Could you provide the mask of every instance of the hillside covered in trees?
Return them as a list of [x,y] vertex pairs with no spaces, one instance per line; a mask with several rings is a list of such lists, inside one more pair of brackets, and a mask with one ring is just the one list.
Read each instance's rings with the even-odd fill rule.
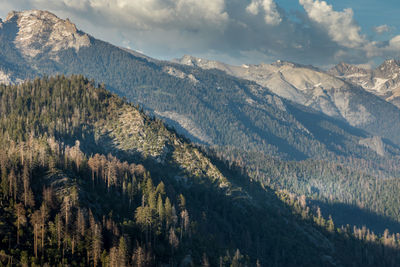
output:
[[236,165],[231,165],[195,146],[159,121],[146,115],[136,107],[81,76],[58,77],[38,79],[15,86],[0,86],[0,178],[0,262],[4,265],[39,266],[47,265],[98,266],[193,266],[377,266],[395,266],[400,258],[399,237],[386,231],[381,237],[365,228],[336,227],[332,218],[323,217],[319,209],[308,206],[304,196],[298,196],[282,191],[274,191],[248,178],[244,169]]
[[[395,232],[399,229],[398,193],[399,161],[398,131],[393,130],[398,126],[400,112],[393,106],[371,105],[379,118],[370,125],[378,136],[349,126],[346,122],[332,118],[277,96],[268,89],[253,82],[233,77],[215,69],[208,70],[152,59],[129,50],[120,48],[92,37],[80,31],[69,21],[60,19],[46,11],[35,10],[23,12],[12,12],[0,25],[0,73],[17,83],[25,79],[40,76],[62,74],[82,74],[105,85],[107,89],[132,102],[140,105],[147,112],[164,120],[192,141],[206,146],[218,155],[246,168],[247,175],[267,186],[301,195],[323,204],[321,208],[324,214],[331,214],[332,206],[337,206],[341,225],[351,224],[361,217],[365,219],[355,224],[361,228],[364,224],[376,231],[383,232],[386,227]],[[140,138],[127,146],[125,137],[117,135],[120,130],[106,132],[112,124],[108,124],[103,133],[91,128],[92,135],[87,134],[88,129],[73,128],[66,131],[82,131],[87,142],[80,144],[91,152],[100,149],[96,143],[100,137],[102,144],[106,149],[105,156],[111,151],[123,153],[117,149],[128,149],[130,145],[139,145],[144,152],[149,149]],[[52,118],[47,129],[36,126],[29,132],[40,133],[43,129],[54,135],[59,135],[68,125]],[[21,135],[26,129],[26,121],[18,117],[8,123],[18,122],[19,127],[13,130],[13,135]],[[85,40],[76,50],[76,43],[63,46],[78,35]],[[80,122],[81,116],[73,115],[71,119],[75,128]],[[362,213],[341,212],[349,206]],[[64,135],[70,146],[76,145],[69,135]],[[125,124],[131,121],[130,117],[119,118]],[[30,29],[35,30],[24,38],[19,38]],[[375,217],[378,222],[372,222],[365,212]],[[56,31],[60,25],[66,25],[64,31]],[[107,142],[119,136],[116,143]],[[105,133],[116,136],[103,138]],[[394,137],[390,141],[380,136]],[[16,46],[16,40],[23,42]],[[362,97],[356,101],[364,102]],[[394,221],[388,225],[387,220]]]

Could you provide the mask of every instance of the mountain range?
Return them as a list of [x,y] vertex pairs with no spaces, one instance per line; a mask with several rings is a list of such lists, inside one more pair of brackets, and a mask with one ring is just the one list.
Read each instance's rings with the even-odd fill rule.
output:
[[135,106],[80,75],[60,76],[39,78],[13,86],[0,85],[0,108],[2,115],[0,122],[0,172],[1,176],[0,197],[0,234],[2,238],[0,260],[1,264],[18,265],[56,265],[60,263],[76,266],[156,266],[160,265],[179,266],[207,265],[212,266],[267,266],[272,262],[277,266],[377,266],[394,266],[400,256],[397,236],[387,233],[381,238],[369,230],[335,226],[332,218],[323,217],[320,211],[305,199],[283,191],[273,191],[251,180],[240,166],[230,164],[192,144],[157,119],[147,116]]
[[[1,26],[1,69],[3,73],[4,81],[15,82],[37,76],[57,74],[62,73],[67,75],[76,73],[83,74],[107,85],[112,91],[124,96],[155,114],[164,118],[195,141],[210,145],[229,146],[233,144],[237,147],[265,152],[285,158],[300,159],[311,157],[331,157],[336,154],[353,155],[358,153],[364,157],[364,147],[370,148],[373,153],[383,154],[391,151],[391,145],[385,140],[380,141],[389,148],[381,150],[385,145],[376,146],[374,142],[367,141],[375,135],[388,138],[395,143],[398,124],[398,109],[377,98],[372,98],[367,105],[353,104],[343,105],[344,109],[338,113],[349,114],[347,118],[353,118],[353,126],[367,125],[381,131],[371,131],[372,135],[351,128],[339,120],[335,120],[280,97],[268,88],[247,80],[239,79],[214,70],[205,72],[200,68],[188,67],[164,61],[157,61],[125,49],[121,49],[96,39],[85,33],[81,32],[68,20],[63,20],[48,12],[35,10],[22,12],[11,12]],[[338,138],[327,138],[326,128],[337,128],[330,133]],[[371,101],[378,101],[379,106],[372,109],[368,106]],[[358,148],[346,149],[347,144]],[[337,91],[351,91],[338,87]],[[343,103],[352,102],[346,99],[342,99]],[[337,79],[331,79],[338,83],[344,84]],[[380,113],[386,113],[384,120]],[[354,103],[356,97],[350,97]],[[340,138],[342,144],[337,146]],[[380,115],[381,120],[375,120]],[[358,96],[365,93],[360,91]]]
[[[314,67],[280,61],[270,64],[234,66],[189,56],[171,62],[154,59],[134,51],[109,44],[81,31],[70,21],[61,19],[48,11],[32,10],[20,12],[11,12],[4,21],[0,21],[0,78],[3,83],[17,85],[4,90],[18,90],[18,84],[30,79],[34,85],[43,83],[42,93],[46,92],[48,76],[82,74],[90,80],[66,81],[57,76],[64,83],[104,88],[124,98],[106,105],[127,107],[125,100],[140,106],[146,112],[175,128],[177,138],[170,139],[170,129],[160,121],[143,115],[136,106],[129,113],[122,109],[114,110],[118,116],[108,119],[101,117],[107,124],[100,125],[82,121],[83,114],[91,109],[83,104],[66,109],[77,112],[63,122],[56,116],[48,119],[55,122],[47,127],[45,132],[71,147],[78,141],[86,159],[94,153],[117,155],[118,159],[143,163],[143,157],[158,166],[156,182],[163,181],[163,169],[171,168],[171,179],[186,181],[190,177],[204,176],[234,199],[253,199],[255,192],[240,192],[250,180],[261,185],[256,195],[273,191],[292,205],[301,205],[296,201],[306,197],[310,203],[320,206],[320,212],[315,218],[331,215],[338,226],[349,224],[360,227],[364,225],[381,234],[387,227],[392,231],[400,231],[399,196],[400,191],[398,162],[400,155],[400,112],[396,104],[394,79],[390,90],[393,95],[376,93],[372,88],[384,77],[394,77],[397,62],[393,60],[391,71],[370,71],[343,64],[327,72]],[[208,173],[218,164],[210,164],[217,157],[222,167],[239,166],[240,170],[231,177],[220,176]],[[25,117],[15,114],[14,120],[7,119],[6,125],[12,128],[13,121],[20,122],[12,135],[29,137],[25,129]],[[364,73],[375,85],[367,85],[359,79],[351,79]],[[185,156],[178,161],[172,154],[179,149]],[[73,128],[82,122],[91,132]],[[187,152],[191,140],[201,146]],[[241,239],[233,242],[230,253],[241,243]],[[91,97],[102,99],[105,95],[91,92]],[[191,208],[195,210],[202,205],[197,199]],[[268,255],[276,252],[285,259],[284,252],[263,251]],[[42,128],[38,125],[33,127],[34,134],[40,132]],[[220,220],[222,226],[225,222],[218,216],[209,221]],[[313,231],[294,227],[301,232]],[[226,225],[230,229],[240,229],[235,226]],[[197,221],[201,220],[201,214],[197,212]],[[173,187],[169,192],[176,198]],[[200,262],[201,255],[196,255],[196,261]],[[253,264],[259,255],[252,256]],[[331,253],[328,258],[339,258]],[[213,256],[214,263],[218,258],[219,254]],[[272,206],[274,212],[281,207]],[[295,256],[289,265],[298,260]],[[52,104],[62,101],[53,99]],[[188,176],[183,174],[189,167]],[[20,103],[29,103],[29,98]],[[382,84],[392,84],[389,80]],[[263,207],[259,202],[255,207]],[[214,215],[221,210],[213,210]],[[224,227],[218,226],[216,232]]]
[[[351,125],[365,130],[376,135],[384,137],[398,144],[400,140],[399,132],[400,110],[395,106],[396,100],[396,89],[400,88],[396,81],[397,75],[400,74],[400,68],[394,60],[385,62],[373,72],[341,64],[326,72],[311,66],[306,66],[289,62],[279,61],[269,64],[233,66],[219,62],[189,56],[185,56],[180,59],[175,59],[174,62],[206,69],[219,69],[233,76],[253,81],[266,88],[281,97],[312,108],[329,116],[346,121]],[[375,81],[374,85],[369,81]]]

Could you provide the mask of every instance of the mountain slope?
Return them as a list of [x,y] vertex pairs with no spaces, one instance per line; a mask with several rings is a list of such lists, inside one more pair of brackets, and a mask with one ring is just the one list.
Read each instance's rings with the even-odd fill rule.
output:
[[[308,106],[329,116],[347,121],[351,125],[365,130],[373,134],[390,139],[396,143],[400,142],[400,130],[399,126],[400,118],[400,112],[398,108],[380,99],[373,94],[367,92],[360,87],[344,81],[328,73],[322,71],[310,66],[305,66],[288,62],[278,61],[272,64],[232,66],[218,62],[187,56],[185,56],[180,59],[174,60],[174,62],[191,66],[196,66],[205,69],[218,69],[224,71],[228,74],[241,78],[257,82],[260,85],[268,88],[277,95],[303,105]],[[358,79],[358,77],[350,76]],[[341,78],[345,76],[338,76]]]
[[[58,19],[53,23],[54,15],[41,11],[28,11],[19,13],[12,13],[7,20],[3,22],[0,32],[0,68],[14,81],[59,73],[70,74],[79,73],[104,84],[110,90],[135,103],[139,103],[146,110],[164,119],[178,131],[196,142],[211,146],[223,155],[230,156],[230,150],[240,151],[242,162],[248,163],[246,169],[252,178],[273,186],[319,200],[334,199],[338,202],[348,205],[356,203],[361,209],[399,220],[399,215],[395,207],[394,196],[381,194],[381,183],[375,183],[373,188],[367,185],[374,179],[399,177],[398,160],[399,148],[387,140],[352,127],[342,120],[335,119],[277,96],[268,89],[250,81],[240,79],[217,70],[209,70],[150,59],[146,57],[101,41],[67,26],[70,22]],[[27,26],[18,23],[26,16],[31,18],[33,28],[38,27],[34,32],[39,32],[44,23],[51,30],[61,28],[65,30],[54,32],[56,41],[62,39],[62,35],[67,35],[65,43],[58,45],[51,42],[46,49],[39,50],[38,54],[25,53],[22,46],[17,47],[14,43],[22,27]],[[104,146],[108,146],[107,153],[125,140],[130,140],[128,135],[119,135],[124,133],[123,126],[117,131],[109,124],[103,128],[116,136],[104,139]],[[294,171],[281,171],[282,177],[270,177],[271,172],[275,174],[275,167],[263,163],[278,158],[285,160],[306,160],[289,165]],[[156,139],[152,141],[158,154],[147,154],[147,158],[162,162],[164,153],[168,154],[168,146],[159,146],[165,141]],[[346,181],[346,172],[340,172],[332,179],[326,176],[332,169],[330,162],[338,164],[338,168],[349,168],[355,173],[362,172]],[[314,178],[319,180],[318,185],[319,195],[312,190],[305,190],[303,184]],[[132,117],[114,117],[116,123],[124,123],[133,128],[138,127]],[[144,131],[137,140],[131,140],[132,144],[139,146],[148,134]],[[77,48],[75,39],[89,38],[89,42]],[[313,161],[321,162],[319,173],[312,169]],[[303,181],[298,187],[294,173],[303,175]],[[65,124],[61,122],[50,127],[55,131]],[[48,44],[48,36],[54,35],[46,33],[41,44]],[[332,188],[323,187],[325,183],[334,181]],[[23,131],[26,123],[21,121],[19,131]],[[376,197],[375,206],[370,200],[369,195]],[[117,143],[107,143],[107,141],[118,137]],[[390,123],[394,128],[397,124],[395,118]],[[143,152],[149,149],[147,145],[140,148]],[[95,134],[92,139],[100,138],[102,134]],[[257,158],[248,157],[253,152]],[[349,192],[358,192],[354,196]],[[22,32],[28,32],[23,27]]]
[[0,108],[4,115],[1,119],[0,166],[1,173],[0,202],[1,263],[53,265],[61,262],[66,265],[127,266],[154,266],[166,264],[173,266],[185,264],[235,265],[240,266],[257,264],[266,265],[273,261],[276,266],[373,266],[379,263],[383,266],[393,266],[400,255],[398,249],[390,240],[397,242],[395,236],[384,236],[382,245],[376,236],[368,231],[356,238],[349,229],[335,229],[332,220],[326,221],[319,215],[313,219],[310,209],[292,196],[280,193],[281,197],[296,205],[296,211],[283,204],[269,189],[263,189],[220,161],[208,155],[167,129],[160,121],[152,119],[140,112],[137,108],[91,83],[81,76],[38,79],[16,86],[0,86]]

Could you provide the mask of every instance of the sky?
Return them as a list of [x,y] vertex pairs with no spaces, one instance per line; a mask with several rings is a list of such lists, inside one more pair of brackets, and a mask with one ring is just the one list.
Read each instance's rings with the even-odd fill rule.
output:
[[268,0],[12,0],[0,0],[0,17],[5,19],[9,11],[16,10],[40,9],[51,11],[61,18],[69,18],[81,30],[115,45],[129,48],[159,59],[179,58],[186,54],[221,61],[232,64],[249,64],[268,63],[278,60],[284,60],[327,68],[343,61],[348,63],[374,66],[386,59],[400,57],[400,21],[397,14],[400,7],[398,0],[387,0],[383,1],[373,0]]

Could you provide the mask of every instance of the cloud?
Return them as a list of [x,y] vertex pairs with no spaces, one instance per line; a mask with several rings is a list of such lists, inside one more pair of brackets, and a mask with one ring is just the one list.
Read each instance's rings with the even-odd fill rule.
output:
[[101,0],[0,0],[0,14],[4,18],[6,14],[1,13],[13,9],[19,10],[36,8],[48,10],[63,18],[68,17],[82,30],[100,39],[119,45],[142,51],[147,55],[163,59],[168,59],[186,54],[226,61],[233,64],[270,62],[278,59],[323,66],[343,61],[351,63],[366,63],[377,57],[396,55],[400,46],[397,38],[381,42],[367,39],[362,30],[355,20],[351,9],[336,11],[334,7],[321,0],[300,0],[295,2],[302,8],[295,13],[289,13],[279,5],[279,1],[271,0]]
[[304,8],[309,18],[316,23],[321,27],[327,31],[332,40],[345,47],[352,48],[360,47],[366,43],[365,37],[360,34],[361,29],[353,19],[353,11],[349,8],[345,9],[341,12],[334,11],[332,5],[328,5],[325,1],[314,0],[299,0],[299,2]]
[[400,56],[400,35],[396,35],[398,36],[395,36],[391,39],[387,41],[383,42],[372,42],[365,47],[366,54],[367,58],[378,58],[383,59],[392,58],[396,58]]
[[277,9],[276,3],[272,0],[252,0],[252,2],[246,7],[246,11],[251,14],[254,15],[258,15],[260,11],[260,9],[263,9],[265,23],[271,25],[277,25],[281,23],[282,19]]
[[400,35],[398,35],[394,37],[389,41],[389,45],[385,48],[388,50],[391,51],[397,51],[399,54],[400,50]]
[[[353,9],[347,8],[340,12],[334,10],[332,5],[328,5],[326,1],[316,0],[299,0],[299,3],[303,6],[307,16],[314,25],[327,32],[332,41],[336,42],[339,46],[331,58],[335,61],[345,61],[355,63],[362,63],[371,64],[370,62],[375,59],[379,59],[391,57],[396,57],[400,55],[400,36],[396,36],[390,40],[386,41],[381,41],[369,40],[361,32],[361,28],[354,19]],[[390,26],[382,25],[374,28],[375,32],[381,34],[390,30]]]
[[57,1],[45,0],[31,0],[32,5],[42,8],[49,8],[71,13],[78,12],[83,12],[91,18],[96,16],[99,21],[101,17],[105,23],[142,30],[149,30],[162,28],[171,29],[184,26],[189,30],[197,30],[202,27],[206,26],[214,28],[223,28],[228,19],[228,14],[224,11],[225,5],[225,0],[208,0],[204,1],[190,0],[148,0],[144,1],[140,0],[61,0]]
[[385,24],[386,25],[382,25],[374,27],[373,29],[376,33],[381,34],[382,34],[389,31],[390,30],[389,26]]

